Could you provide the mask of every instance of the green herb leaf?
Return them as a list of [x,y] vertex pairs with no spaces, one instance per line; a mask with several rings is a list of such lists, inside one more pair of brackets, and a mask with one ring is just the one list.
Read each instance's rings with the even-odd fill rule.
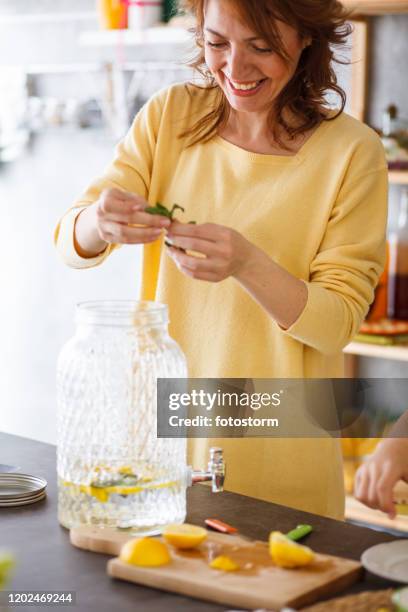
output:
[[163,205],[160,203],[156,203],[156,208],[159,209],[160,209],[166,212],[167,213],[169,212],[167,207]]
[[185,209],[177,204],[174,204],[170,212],[170,217],[172,220],[175,211],[178,209],[182,211],[183,212],[185,212]]
[[[146,212],[150,214],[154,214],[164,216],[172,220],[174,219],[174,214],[177,209],[185,213],[185,209],[181,206],[177,204],[173,204],[171,211],[165,206],[158,202],[154,207],[150,206],[145,209],[145,213]],[[188,223],[196,223],[195,221],[191,221]]]
[[170,213],[171,212],[164,208],[165,207],[160,207],[160,208],[156,206],[157,207],[148,207],[143,211],[150,214],[157,215],[159,215],[167,217],[171,219]]

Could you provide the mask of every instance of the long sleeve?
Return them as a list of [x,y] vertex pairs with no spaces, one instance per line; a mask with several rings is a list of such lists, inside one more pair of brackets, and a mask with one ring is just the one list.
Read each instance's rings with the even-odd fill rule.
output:
[[306,283],[308,291],[308,298],[306,306],[297,321],[286,331],[291,337],[325,354],[336,354],[347,345],[358,331],[373,299],[374,291],[385,262],[385,237],[387,213],[387,197],[388,185],[387,168],[383,167],[369,172],[350,181],[345,181],[331,214],[325,235],[318,252],[310,266],[310,280]]
[[103,253],[93,258],[83,258],[79,256],[74,247],[74,230],[76,218],[83,209],[97,201],[100,195],[104,190],[115,187],[139,195],[147,199],[149,191],[158,133],[160,129],[164,93],[158,92],[139,112],[136,116],[131,127],[125,137],[116,147],[114,159],[99,178],[94,181],[76,203],[65,214],[58,224],[54,234],[54,240],[57,250],[65,263],[70,267],[79,268],[86,268],[96,266],[103,262],[106,258],[118,245],[110,244]]

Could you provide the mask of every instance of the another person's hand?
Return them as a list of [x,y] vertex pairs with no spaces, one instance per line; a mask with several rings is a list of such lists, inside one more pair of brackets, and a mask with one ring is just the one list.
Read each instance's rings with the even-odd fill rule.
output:
[[383,439],[378,445],[375,451],[358,470],[355,477],[355,485],[354,492],[356,499],[372,508],[381,510],[389,515],[390,519],[396,516],[395,506],[393,502],[393,491],[394,487],[399,480],[404,480],[408,482],[408,438],[390,438],[388,439]]
[[[210,223],[197,225],[193,224],[184,224],[177,222],[173,222],[166,237],[173,246],[168,248],[168,252],[182,272],[191,278],[213,282],[219,282],[231,276],[237,275],[248,262],[251,254],[256,247],[247,240],[238,232],[228,227]],[[190,250],[201,255],[201,257],[189,254]]]
[[81,212],[77,219],[75,227],[75,246],[80,255],[88,256],[101,251],[110,243],[123,244],[141,244],[156,241],[164,229],[170,227],[170,220],[164,217],[150,214],[143,211],[149,205],[142,197],[114,188],[104,191],[95,203]]

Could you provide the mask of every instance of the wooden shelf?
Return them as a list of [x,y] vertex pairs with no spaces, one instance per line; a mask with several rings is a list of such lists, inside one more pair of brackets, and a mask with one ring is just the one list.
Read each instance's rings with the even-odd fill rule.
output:
[[392,184],[408,185],[408,170],[390,170],[389,173],[389,182]]
[[367,15],[372,16],[390,14],[401,14],[408,13],[408,0],[342,0],[343,5],[348,9],[353,10],[356,15]]
[[344,348],[343,352],[346,354],[378,358],[397,361],[408,361],[408,345],[398,346],[384,346],[357,342],[353,342]]

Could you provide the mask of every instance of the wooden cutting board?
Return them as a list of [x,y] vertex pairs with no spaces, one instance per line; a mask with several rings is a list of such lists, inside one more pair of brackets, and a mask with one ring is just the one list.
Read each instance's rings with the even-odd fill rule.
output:
[[[317,554],[315,562],[308,567],[289,570],[274,566],[268,552],[268,545],[264,542],[256,542],[242,537],[209,532],[207,540],[195,551],[178,551],[171,546],[172,563],[156,568],[146,568],[134,566],[122,562],[117,558],[111,559],[107,566],[108,574],[115,578],[200,599],[240,608],[266,608],[271,610],[289,606],[300,607],[341,592],[361,578],[362,565],[358,562],[333,556]],[[96,552],[119,556],[121,546],[132,537],[128,533],[111,529],[100,529],[92,527],[80,527],[71,530],[70,535],[71,543],[77,547]],[[243,569],[236,572],[223,572],[210,568],[208,562],[220,554],[226,554],[238,562]]]

